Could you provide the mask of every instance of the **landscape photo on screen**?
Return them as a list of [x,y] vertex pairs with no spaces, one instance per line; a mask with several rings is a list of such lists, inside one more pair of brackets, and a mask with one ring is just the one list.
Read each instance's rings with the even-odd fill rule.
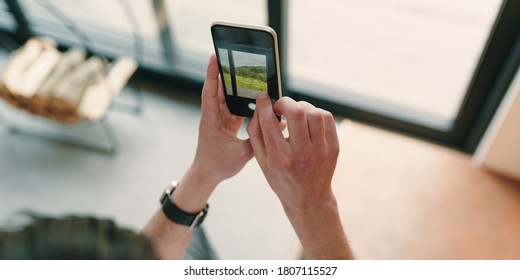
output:
[[267,93],[267,60],[265,55],[238,51],[232,51],[233,60],[236,80],[237,92],[237,96],[248,98],[255,99],[257,94],[261,92]]
[[219,53],[220,61],[222,69],[224,80],[225,85],[224,87],[227,95],[233,95],[232,80],[231,81],[230,67],[230,63],[227,49],[220,48],[218,49]]

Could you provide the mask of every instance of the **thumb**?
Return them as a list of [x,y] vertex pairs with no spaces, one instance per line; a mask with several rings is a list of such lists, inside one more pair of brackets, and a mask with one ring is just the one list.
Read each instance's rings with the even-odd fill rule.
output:
[[202,98],[205,99],[217,98],[218,87],[219,83],[219,76],[218,78],[219,71],[218,67],[217,58],[214,53],[212,54],[209,59],[208,67],[206,71],[206,79],[204,82],[204,86],[202,89]]
[[212,54],[209,60],[205,81],[202,92],[202,99],[203,105],[210,106],[218,106],[218,97],[219,75],[219,70],[217,60],[215,54]]

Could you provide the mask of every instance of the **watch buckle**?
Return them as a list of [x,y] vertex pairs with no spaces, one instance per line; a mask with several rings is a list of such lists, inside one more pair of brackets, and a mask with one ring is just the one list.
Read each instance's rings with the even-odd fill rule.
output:
[[197,215],[193,221],[190,226],[190,229],[192,229],[196,226],[197,226],[198,223],[200,219],[204,217],[204,210],[202,211],[198,214]]

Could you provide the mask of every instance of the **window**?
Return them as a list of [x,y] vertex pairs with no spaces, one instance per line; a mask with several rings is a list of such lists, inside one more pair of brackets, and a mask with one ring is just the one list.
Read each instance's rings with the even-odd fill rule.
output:
[[289,86],[299,91],[309,93],[337,103],[344,103],[367,110],[448,131],[452,127],[502,2],[498,0],[473,1],[469,0],[457,1],[444,0],[434,1],[399,0],[384,1],[374,0],[325,0],[321,1],[301,0],[290,0],[289,4],[288,27],[288,62]]
[[182,71],[190,71],[191,75],[196,76],[201,80],[204,78],[206,66],[209,57],[214,51],[210,31],[211,24],[216,21],[222,21],[237,22],[255,25],[267,25],[267,4],[265,0],[251,0],[247,1],[235,0],[204,1],[200,0],[182,1],[166,0],[164,3],[167,13],[167,18],[169,21],[169,27],[172,56],[174,64],[178,65],[177,69],[182,69]]
[[120,0],[95,1],[36,0],[0,0],[0,12],[8,15],[0,17],[0,28],[11,30],[20,41],[32,35],[52,36],[64,45],[86,45],[95,52],[105,55],[137,54],[143,72],[155,74],[147,77],[160,77],[199,89],[203,81],[208,57],[213,51],[209,27],[213,21],[227,21],[258,25],[271,25],[279,34],[284,94],[300,100],[306,100],[340,115],[414,135],[472,152],[491,118],[520,62],[520,2],[505,0],[460,1],[374,0],[252,0],[248,1],[232,0],[209,1],[195,0]]
[[247,1],[233,0],[208,1],[194,0],[191,1],[185,0],[183,1],[165,1],[166,8],[171,27],[172,40],[176,51],[180,54],[187,54],[199,56],[208,56],[214,51],[209,28],[212,23],[216,21],[227,21],[255,25],[267,25],[267,4],[265,0],[251,0]]
[[[161,47],[160,38],[151,2],[146,0],[118,1],[114,0],[106,1],[91,1],[83,0],[77,1],[55,0],[40,0],[36,1],[26,0],[20,0],[19,3],[31,28],[35,35],[52,37],[62,44],[89,48],[93,51],[107,55],[124,55],[135,56],[137,51],[141,63],[155,67],[164,67],[164,53]],[[134,35],[140,36],[136,46]]]
[[[145,0],[70,1],[64,0],[18,0],[35,34],[53,37],[68,45],[84,45],[86,41],[66,27],[71,21],[91,42],[91,47],[94,51],[103,53],[107,55],[134,54],[135,50],[134,36],[136,32],[141,38],[142,44],[136,47],[141,48],[140,61],[143,66],[171,75],[187,76],[199,80],[204,78],[207,59],[213,51],[209,29],[211,22],[219,20],[241,22],[260,25],[267,24],[267,6],[265,0],[243,1],[238,0],[210,1],[195,0],[191,1]],[[69,22],[59,15],[72,20]]]
[[2,29],[13,32],[16,30],[17,26],[16,22],[5,1],[0,1],[0,29]]

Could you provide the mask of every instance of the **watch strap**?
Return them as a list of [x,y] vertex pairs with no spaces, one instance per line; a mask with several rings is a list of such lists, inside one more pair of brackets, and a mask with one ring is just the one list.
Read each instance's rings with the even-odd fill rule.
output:
[[191,228],[198,226],[203,222],[208,212],[209,207],[208,203],[203,210],[198,213],[188,213],[179,208],[172,200],[171,196],[173,193],[178,183],[174,181],[170,185],[164,192],[161,196],[160,201],[162,205],[162,210],[168,219],[175,223],[182,225],[188,226]]

